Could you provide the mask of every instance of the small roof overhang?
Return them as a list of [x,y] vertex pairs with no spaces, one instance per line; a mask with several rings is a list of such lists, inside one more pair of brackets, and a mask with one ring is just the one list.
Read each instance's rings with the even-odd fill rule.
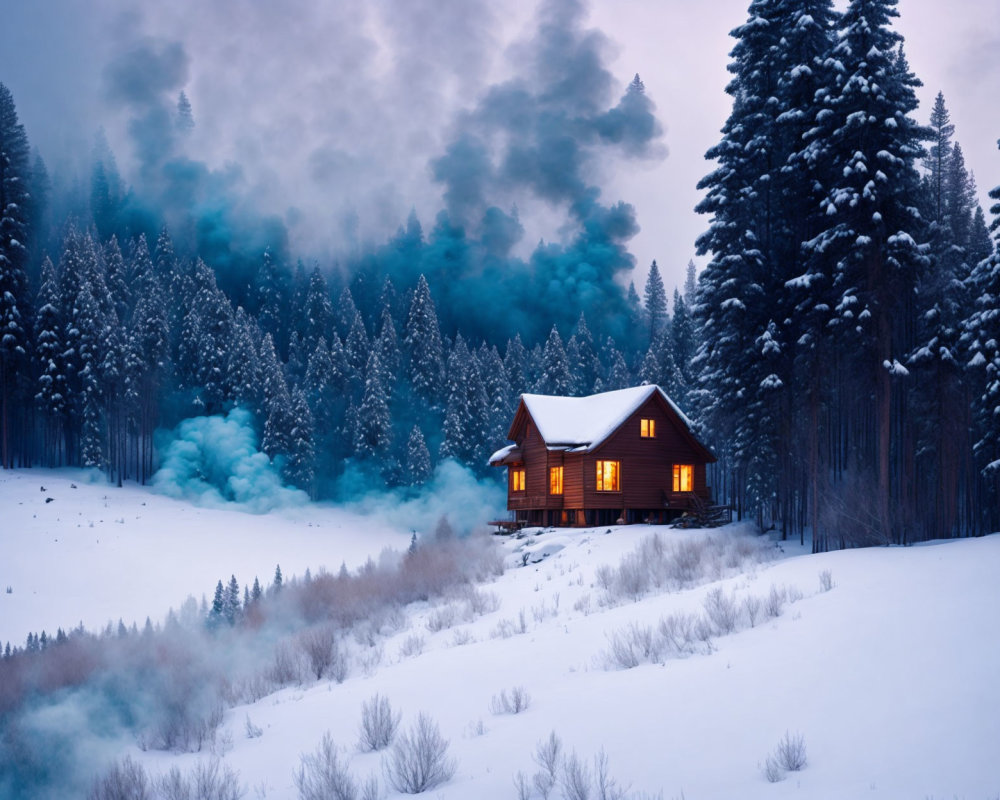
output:
[[523,463],[523,457],[520,448],[515,444],[511,444],[497,451],[490,456],[488,463],[491,466],[519,465]]

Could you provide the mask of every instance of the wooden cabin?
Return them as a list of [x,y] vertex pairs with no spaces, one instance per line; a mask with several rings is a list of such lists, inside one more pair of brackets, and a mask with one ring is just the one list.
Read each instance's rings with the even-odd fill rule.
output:
[[515,521],[528,525],[593,526],[627,522],[668,522],[699,504],[710,503],[710,493],[706,483],[706,464],[717,460],[695,436],[686,417],[658,386],[647,385],[583,397],[569,397],[523,394],[507,436],[513,443],[491,455],[490,465],[508,468],[508,509],[515,512]]

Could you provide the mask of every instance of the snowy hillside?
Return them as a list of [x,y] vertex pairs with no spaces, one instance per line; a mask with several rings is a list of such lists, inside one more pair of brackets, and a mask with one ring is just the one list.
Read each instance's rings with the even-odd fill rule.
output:
[[[461,586],[344,633],[346,675],[316,680],[300,662],[293,683],[252,703],[230,707],[203,753],[142,751],[133,737],[92,751],[94,773],[127,753],[155,777],[175,766],[187,773],[214,756],[237,773],[248,798],[295,798],[294,772],[329,731],[344,765],[359,783],[377,774],[383,796],[395,796],[384,775],[385,753],[358,752],[361,705],[378,692],[402,715],[401,734],[425,711],[440,727],[456,772],[428,796],[446,798],[516,798],[519,771],[529,785],[540,768],[533,759],[537,745],[554,731],[563,747],[551,798],[571,796],[563,784],[569,763],[596,778],[594,758],[603,750],[613,777],[632,794],[673,798],[994,798],[1000,791],[995,745],[1000,741],[1000,620],[993,612],[1000,600],[1000,535],[915,547],[846,551],[815,556],[753,536],[749,528],[736,525],[708,533],[641,526],[595,530],[537,531],[501,542],[505,574],[473,588]],[[27,630],[101,626],[109,619],[160,621],[189,594],[208,593],[218,578],[269,579],[277,562],[288,576],[320,568],[355,567],[387,546],[405,550],[411,532],[318,506],[257,516],[230,510],[199,509],[134,488],[119,491],[34,471],[1,476],[0,583],[13,593],[0,595],[0,636],[21,642]],[[803,738],[807,760],[804,770],[764,777],[766,760],[786,733]],[[528,703],[520,713],[502,713],[503,691],[509,704]]]

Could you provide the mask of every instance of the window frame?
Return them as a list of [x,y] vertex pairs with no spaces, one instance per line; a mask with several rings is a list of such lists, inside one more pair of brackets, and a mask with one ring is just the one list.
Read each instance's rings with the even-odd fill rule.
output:
[[[672,474],[673,482],[672,481],[673,492],[678,493],[694,492],[694,464],[679,464],[673,464]],[[684,488],[685,483],[684,479],[686,475],[688,479],[688,488]]]
[[[524,493],[526,490],[526,471],[524,467],[512,467],[509,471],[510,475],[509,482],[509,488],[512,493]],[[520,488],[517,487],[519,482]]]
[[[595,461],[596,468],[595,475],[595,491],[603,493],[621,493],[621,460],[615,459],[600,459]],[[606,464],[612,464],[616,465],[612,472],[614,479],[615,488],[604,488],[606,474],[606,470],[601,467]]]
[[655,425],[656,421],[655,418],[640,418],[640,438],[645,439],[656,439]]
[[[550,466],[549,471],[549,494],[553,496],[562,496],[564,493],[564,465]],[[558,475],[558,481],[555,481],[556,475]]]

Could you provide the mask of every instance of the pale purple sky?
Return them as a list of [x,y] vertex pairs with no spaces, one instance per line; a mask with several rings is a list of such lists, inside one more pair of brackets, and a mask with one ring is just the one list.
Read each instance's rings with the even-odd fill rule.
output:
[[[11,3],[0,31],[0,80],[11,88],[30,137],[53,167],[69,153],[88,154],[95,130],[102,124],[127,176],[137,168],[127,131],[130,113],[108,96],[105,67],[117,54],[144,43],[180,43],[184,54],[177,83],[190,96],[197,125],[188,153],[216,170],[235,160],[243,169],[241,187],[250,201],[293,221],[293,249],[335,254],[345,211],[357,212],[361,236],[380,241],[415,207],[427,228],[441,205],[441,187],[431,180],[427,161],[441,152],[456,114],[473,104],[484,88],[518,70],[510,45],[532,35],[535,4],[513,0],[342,0],[291,0],[281,3],[212,3],[194,0],[136,4],[117,0],[44,0],[37,3]],[[711,169],[703,154],[716,141],[731,104],[725,94],[730,30],[745,21],[747,0],[593,0],[581,26],[600,29],[609,40],[604,62],[623,88],[638,71],[665,130],[666,158],[639,160],[608,158],[589,174],[607,202],[624,200],[635,205],[642,230],[630,244],[638,264],[633,276],[640,291],[651,259],[658,259],[669,291],[683,282],[685,267],[708,220],[693,213],[697,181]],[[918,119],[925,121],[936,91],[944,92],[969,168],[975,172],[984,205],[986,190],[999,183],[1000,4],[993,0],[901,0],[899,23],[912,69],[924,82]],[[517,202],[526,229],[525,250],[542,237],[551,241],[564,235],[565,213],[526,198]]]

